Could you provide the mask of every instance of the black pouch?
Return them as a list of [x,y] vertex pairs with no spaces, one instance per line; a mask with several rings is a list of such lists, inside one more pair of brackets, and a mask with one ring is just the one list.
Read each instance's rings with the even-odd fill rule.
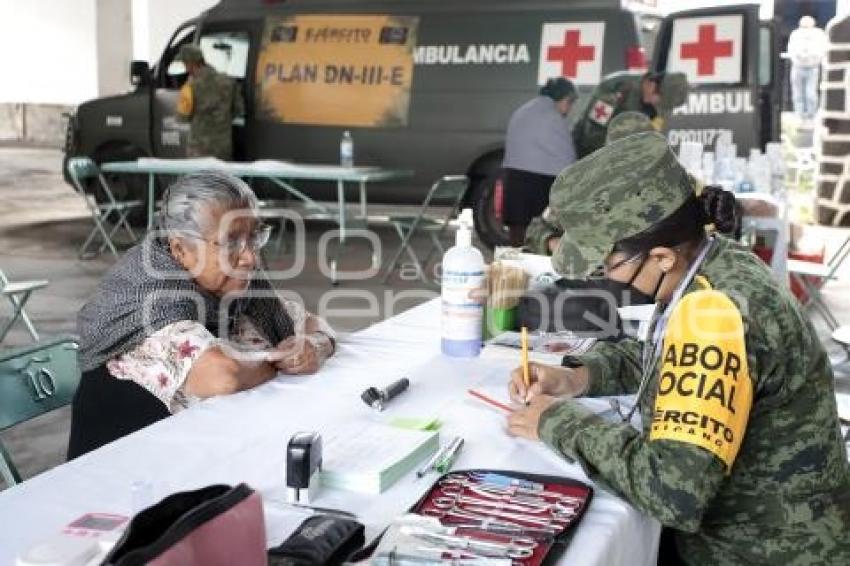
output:
[[530,331],[557,332],[570,331],[580,335],[602,339],[602,340],[619,338],[621,325],[615,305],[588,281],[564,279],[562,278],[549,285],[528,291],[520,299],[518,307],[518,327],[526,326]]
[[336,565],[341,564],[365,544],[365,526],[355,520],[329,515],[314,515],[305,520],[291,536],[280,545],[268,551],[269,566],[285,566]]

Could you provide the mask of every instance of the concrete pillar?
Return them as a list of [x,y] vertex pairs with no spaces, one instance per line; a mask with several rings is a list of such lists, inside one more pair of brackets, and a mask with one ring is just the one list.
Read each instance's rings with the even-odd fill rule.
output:
[[98,96],[104,96],[125,93],[130,88],[129,77],[129,66],[132,56],[133,43],[132,34],[132,9],[131,0],[96,0],[96,46],[98,77]]

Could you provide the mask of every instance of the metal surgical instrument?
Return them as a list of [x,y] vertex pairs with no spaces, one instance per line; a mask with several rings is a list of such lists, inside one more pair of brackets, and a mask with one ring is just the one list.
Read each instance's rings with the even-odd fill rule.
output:
[[525,559],[532,556],[538,543],[530,539],[525,539],[521,542],[514,541],[507,543],[479,540],[468,537],[438,533],[424,528],[413,526],[404,526],[399,530],[403,535],[411,536],[432,544],[445,545],[450,549],[457,550],[488,557],[505,557],[515,559]]
[[[525,529],[529,527],[523,523],[495,518],[485,512],[475,512],[456,507],[449,509],[442,509],[431,506],[421,511],[422,515],[436,517],[444,521],[448,518],[453,517],[464,520],[480,521],[490,526],[494,526],[499,528]],[[562,530],[563,526],[552,523],[536,525],[540,530],[548,532],[552,537]]]
[[568,520],[567,516],[554,515],[547,517],[535,516],[477,506],[469,505],[461,508],[467,511],[520,522],[541,526],[563,528]]
[[581,501],[578,498],[553,491],[531,489],[519,486],[507,486],[496,484],[492,484],[476,480],[463,474],[451,474],[441,480],[440,485],[445,487],[454,486],[471,489],[476,488],[490,492],[495,494],[517,496],[524,496],[575,502]]
[[572,517],[575,513],[573,508],[562,506],[557,503],[529,503],[511,502],[503,500],[494,500],[458,494],[435,497],[432,501],[433,507],[449,509],[459,504],[476,505],[490,508],[535,515],[546,514],[556,517]]

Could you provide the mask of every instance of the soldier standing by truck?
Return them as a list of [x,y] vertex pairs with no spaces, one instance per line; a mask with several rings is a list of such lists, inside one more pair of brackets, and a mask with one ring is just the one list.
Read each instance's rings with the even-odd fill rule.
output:
[[576,149],[579,159],[604,146],[609,121],[618,114],[627,111],[635,111],[645,113],[658,131],[662,128],[664,118],[676,107],[685,103],[688,87],[684,73],[673,72],[669,73],[655,72],[640,74],[625,72],[618,72],[608,76],[595,88],[585,109],[575,125],[573,132]]
[[177,59],[183,62],[190,78],[181,90],[178,102],[178,114],[182,119],[190,121],[191,127],[187,154],[191,157],[211,156],[224,160],[231,160],[233,156],[232,127],[233,117],[244,115],[244,103],[235,81],[217,71],[205,63],[202,51],[196,45],[182,45]]

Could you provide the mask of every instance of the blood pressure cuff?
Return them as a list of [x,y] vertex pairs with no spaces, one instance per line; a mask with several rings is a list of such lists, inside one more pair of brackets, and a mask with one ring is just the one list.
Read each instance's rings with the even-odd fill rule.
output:
[[268,551],[269,566],[290,566],[335,565],[341,564],[365,544],[365,526],[354,520],[328,515],[314,515],[305,520],[291,536],[280,545]]
[[603,340],[620,338],[622,334],[622,324],[617,313],[616,306],[607,293],[601,293],[592,281],[566,279],[562,278],[549,285],[532,290],[521,297],[518,307],[518,327],[526,326],[530,331],[555,332],[569,331]]

